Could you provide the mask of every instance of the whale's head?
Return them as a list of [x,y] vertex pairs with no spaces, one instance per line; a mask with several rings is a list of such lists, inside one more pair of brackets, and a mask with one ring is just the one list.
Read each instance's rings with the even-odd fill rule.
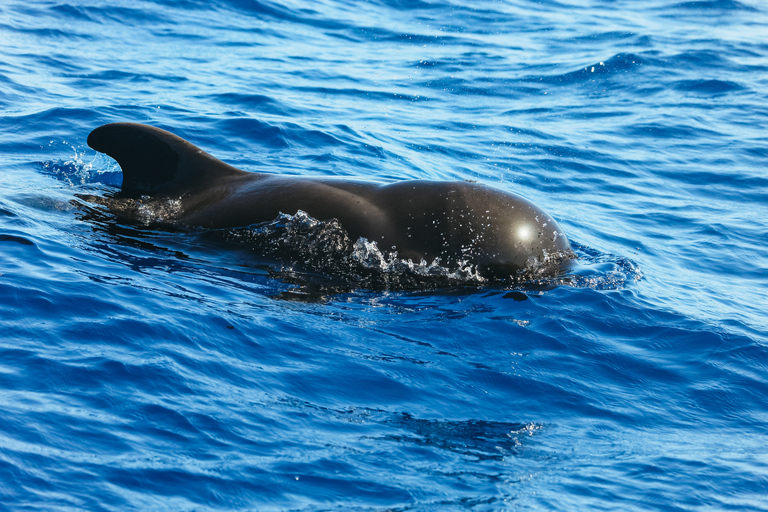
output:
[[576,256],[562,227],[547,213],[541,207],[518,195],[506,192],[495,191],[489,195],[481,194],[480,203],[469,203],[474,215],[473,232],[470,236],[470,250],[472,258],[481,274],[494,278],[521,280],[527,280],[558,275],[568,268]]

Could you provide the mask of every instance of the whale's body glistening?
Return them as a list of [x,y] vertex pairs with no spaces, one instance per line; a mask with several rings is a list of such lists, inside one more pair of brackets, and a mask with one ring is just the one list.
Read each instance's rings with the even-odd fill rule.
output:
[[155,127],[131,123],[113,123],[96,128],[88,137],[89,146],[114,158],[123,170],[122,189],[118,197],[133,198],[144,196],[178,198],[181,206],[169,222],[182,226],[210,228],[242,227],[272,220],[281,213],[294,213],[300,209],[318,220],[337,219],[352,239],[363,237],[383,248],[396,250],[399,258],[431,261],[438,257],[443,264],[471,263],[481,274],[502,278],[515,275],[543,261],[566,261],[574,256],[569,241],[556,221],[536,205],[518,195],[475,183],[462,182],[404,181],[384,185],[338,179],[321,179],[247,172],[231,166],[213,157],[182,138]]

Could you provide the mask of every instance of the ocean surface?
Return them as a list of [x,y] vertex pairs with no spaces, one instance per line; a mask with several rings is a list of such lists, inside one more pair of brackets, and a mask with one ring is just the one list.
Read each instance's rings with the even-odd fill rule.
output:
[[[179,0],[139,1],[1,0],[0,22],[0,510],[185,511],[231,510],[482,511],[504,510],[768,511],[768,4],[760,0],[502,0],[317,0]],[[579,256],[577,266],[558,278],[506,285],[462,280],[401,284],[402,270],[381,264],[372,280],[353,280],[341,270],[307,268],[201,232],[184,232],[124,221],[83,197],[106,196],[120,190],[120,166],[85,143],[91,129],[115,121],[142,122],[170,130],[232,165],[254,172],[357,179],[384,183],[407,179],[476,181],[530,198],[559,221]]]

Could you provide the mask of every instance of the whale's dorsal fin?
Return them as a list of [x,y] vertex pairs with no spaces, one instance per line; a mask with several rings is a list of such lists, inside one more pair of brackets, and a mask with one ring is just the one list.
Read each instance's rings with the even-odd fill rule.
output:
[[136,123],[114,123],[101,126],[92,131],[88,137],[88,145],[95,150],[105,153],[117,161],[123,171],[122,196],[135,197],[143,194],[150,195],[180,196],[201,188],[218,178],[246,173],[219,160],[178,136],[158,128]]

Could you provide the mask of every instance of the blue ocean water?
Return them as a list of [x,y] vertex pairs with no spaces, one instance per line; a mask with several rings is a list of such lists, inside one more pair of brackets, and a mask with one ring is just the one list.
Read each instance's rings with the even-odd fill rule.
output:
[[[4,0],[0,6],[0,425],[0,510],[768,510],[768,33],[768,5],[758,0],[634,1],[285,0],[40,1]],[[581,259],[561,280],[505,287],[469,284],[429,289],[336,286],[337,276],[317,275],[199,236],[125,223],[80,198],[117,191],[122,179],[117,164],[84,143],[92,128],[113,121],[141,122],[171,130],[228,163],[247,170],[307,176],[338,176],[384,182],[406,179],[473,180],[521,194],[545,208],[564,227]]]

